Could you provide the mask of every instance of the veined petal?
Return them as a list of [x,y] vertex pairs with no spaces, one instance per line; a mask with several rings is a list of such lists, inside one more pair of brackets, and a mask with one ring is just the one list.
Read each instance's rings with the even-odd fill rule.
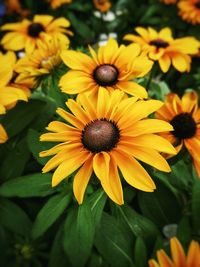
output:
[[92,58],[83,53],[71,50],[66,50],[61,53],[61,57],[63,61],[68,67],[72,69],[77,70],[83,71],[89,74],[92,73],[96,66],[95,62],[92,59]]
[[159,63],[161,70],[165,73],[168,71],[171,64],[171,60],[169,56],[166,54],[162,55],[159,59]]
[[75,156],[74,154],[72,158],[69,158],[61,163],[55,171],[52,178],[52,185],[53,187],[59,184],[60,182],[71,174],[80,167],[83,163],[87,161],[87,160],[90,156],[90,153],[86,151],[77,151],[77,153]]
[[72,140],[76,141],[81,140],[81,132],[77,132],[73,130],[69,131],[54,133],[46,133],[41,135],[40,137],[40,141],[59,142],[64,142]]
[[74,178],[73,185],[73,191],[76,198],[79,204],[81,204],[83,201],[85,191],[92,173],[93,169],[93,162],[91,157],[89,157],[85,162],[81,168],[79,169]]
[[85,126],[81,121],[71,114],[67,112],[63,109],[62,108],[58,108],[56,111],[57,115],[58,114],[64,119],[71,124],[79,129],[81,129],[82,130]]
[[125,145],[121,143],[119,143],[118,148],[118,150],[122,150],[124,152],[128,154],[130,154],[137,159],[148,164],[149,165],[154,167],[159,170],[166,172],[170,172],[171,170],[166,160],[155,150],[150,148],[135,146],[130,144],[130,146]]
[[196,92],[194,91],[186,93],[185,93],[182,98],[181,100],[182,102],[182,108],[184,112],[186,112],[190,113],[194,111],[197,107],[198,103],[198,96]]
[[141,98],[147,98],[148,96],[146,89],[142,86],[134,82],[130,81],[121,81],[116,84],[116,87],[125,92],[131,95]]
[[186,262],[186,259],[184,251],[182,246],[180,242],[179,242],[177,238],[172,238],[170,241],[170,245],[171,253],[173,261],[175,264],[175,266],[180,267],[185,266]]
[[164,121],[156,119],[145,119],[134,123],[133,129],[129,130],[123,130],[122,135],[125,136],[137,136],[145,134],[154,133],[156,133],[168,131],[172,131],[174,130],[172,125]]
[[77,118],[79,118],[80,122],[81,120],[84,125],[85,125],[89,123],[90,121],[90,119],[85,112],[80,106],[79,104],[78,106],[78,103],[71,99],[69,99],[66,104],[71,111],[75,116]]
[[126,181],[132,186],[143,191],[149,192],[153,192],[155,188],[156,188],[154,183],[149,175],[141,165],[132,157],[124,153],[123,154],[116,149],[111,150],[111,155],[117,164],[122,173],[123,176]]
[[[118,196],[118,192],[121,192],[122,189],[120,189],[120,182],[116,176],[112,182],[111,179],[112,177],[113,179],[113,175],[116,175],[116,170],[112,169],[112,170],[110,173],[110,162],[111,160],[109,154],[105,152],[101,152],[96,154],[93,159],[93,168],[96,175],[99,179],[101,182],[103,188],[106,193],[113,201],[117,203],[122,204],[121,193]],[[115,184],[116,180],[118,182]],[[109,175],[111,173],[111,177]],[[114,168],[114,166],[111,167]],[[114,188],[113,186],[114,183]],[[117,189],[116,187],[117,185]],[[117,195],[116,193],[117,191]]]
[[59,121],[52,121],[54,122],[50,122],[48,125],[48,127],[46,127],[47,130],[53,132],[63,132],[71,130],[77,131],[77,129],[71,126],[70,126],[63,122]]

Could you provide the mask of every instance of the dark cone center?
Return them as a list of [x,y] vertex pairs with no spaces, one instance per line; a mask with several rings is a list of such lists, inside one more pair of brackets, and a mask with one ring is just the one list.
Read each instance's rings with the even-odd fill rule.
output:
[[174,136],[180,139],[184,139],[193,137],[195,135],[197,128],[196,123],[192,117],[191,114],[187,113],[182,113],[177,115],[171,120],[170,124],[174,127],[174,131],[172,133]]
[[150,45],[153,45],[157,47],[158,48],[165,48],[169,45],[168,42],[165,41],[161,39],[154,39],[156,40],[152,40],[150,43]]
[[101,65],[97,67],[94,71],[93,75],[96,82],[101,86],[110,86],[115,85],[118,79],[118,70],[114,65],[104,64],[106,65]]
[[32,23],[30,26],[29,24],[28,31],[29,36],[34,37],[38,37],[41,32],[44,31],[45,31],[44,26],[42,24],[38,23]]
[[198,1],[195,3],[195,7],[199,9],[200,9],[200,1]]
[[111,151],[117,144],[119,140],[120,136],[120,132],[117,126],[114,122],[110,121],[107,121],[106,119],[102,119],[100,120],[96,120],[92,122],[87,125],[86,126],[82,132],[82,142],[84,147],[90,151],[94,153],[97,153],[103,151]]

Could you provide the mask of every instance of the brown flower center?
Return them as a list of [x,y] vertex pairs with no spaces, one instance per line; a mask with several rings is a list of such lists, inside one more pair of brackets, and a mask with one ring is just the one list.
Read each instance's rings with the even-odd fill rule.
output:
[[117,84],[116,83],[118,79],[118,73],[119,75],[118,69],[113,65],[105,64],[97,67],[94,71],[93,76],[96,82],[101,86],[111,86],[115,84]]
[[198,1],[195,3],[195,7],[199,9],[200,9],[200,1]]
[[100,119],[102,120],[97,120],[93,121],[87,125],[86,126],[83,130],[82,133],[82,142],[84,147],[90,151],[94,153],[97,153],[103,151],[111,151],[117,144],[119,140],[120,136],[120,131],[115,123],[111,121],[109,121],[105,119]]
[[148,44],[156,46],[158,48],[165,48],[169,45],[168,42],[167,42],[163,40],[158,38],[158,39],[153,40]]
[[187,113],[182,113],[177,115],[171,120],[170,124],[174,127],[174,131],[172,133],[175,137],[181,139],[185,139],[193,137],[195,135],[197,128],[196,123],[193,118],[191,114]]
[[40,23],[34,23],[30,24],[28,28],[28,32],[29,36],[34,37],[38,37],[41,32],[44,31],[45,31],[44,26]]

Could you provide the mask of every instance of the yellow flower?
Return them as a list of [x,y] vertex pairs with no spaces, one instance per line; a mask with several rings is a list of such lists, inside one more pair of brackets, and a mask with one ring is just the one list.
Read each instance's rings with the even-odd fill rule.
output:
[[163,2],[165,4],[174,4],[178,1],[176,0],[161,0],[161,2]]
[[188,251],[188,252],[186,256],[185,253],[181,244],[177,238],[173,237],[170,241],[170,245],[171,255],[172,259],[171,260],[167,254],[166,254],[164,250],[160,249],[162,250],[157,251],[157,255],[158,261],[157,263],[154,259],[149,260],[149,267],[200,267],[200,247],[199,243],[195,241],[191,241]]
[[2,26],[0,30],[7,31],[12,31],[5,34],[1,41],[1,43],[6,50],[15,50],[13,51],[21,50],[25,48],[26,52],[31,53],[34,49],[38,47],[41,41],[44,41],[45,37],[53,37],[64,42],[69,43],[69,40],[66,34],[72,35],[72,32],[66,29],[66,28],[70,26],[70,22],[66,18],[62,17],[56,19],[49,15],[35,15],[32,21],[25,19],[21,22],[17,23],[8,23]]
[[0,114],[4,114],[6,111],[6,109],[9,109],[15,105],[18,100],[20,100],[27,101],[27,97],[28,97],[30,92],[29,91],[24,85],[21,86],[17,84],[12,83],[14,65],[16,61],[16,57],[14,53],[12,52],[7,52],[5,55],[1,53],[0,54]]
[[163,72],[167,72],[169,70],[171,63],[174,67],[174,68],[181,72],[190,71],[191,59],[190,55],[198,53],[199,42],[193,37],[187,37],[174,39],[172,36],[172,32],[168,27],[164,28],[159,32],[155,31],[153,28],[149,27],[147,29],[140,27],[136,27],[135,30],[141,36],[130,34],[124,35],[124,40],[128,40],[140,44],[142,49],[149,57],[151,59],[159,62],[160,67]]
[[32,53],[28,54],[27,54],[17,62],[15,66],[15,71],[20,75],[16,78],[16,82],[20,82],[21,83],[25,81],[30,78],[34,78],[38,76],[50,73],[51,71],[61,63],[61,59],[60,54],[63,49],[67,49],[68,48],[68,44],[67,43],[57,39],[53,38],[45,40],[45,41],[40,43],[38,49],[35,49]]
[[158,151],[172,153],[176,153],[174,147],[167,141],[163,138],[154,134],[163,131],[169,131],[173,129],[171,125],[163,121],[155,119],[146,119],[148,115],[158,109],[163,103],[157,100],[139,100],[135,97],[127,98],[125,94],[120,90],[116,90],[111,93],[104,89],[100,89],[97,101],[92,101],[88,94],[80,94],[77,102],[71,99],[66,104],[72,114],[60,108],[56,111],[67,123],[56,121],[51,122],[46,129],[52,133],[46,133],[41,136],[41,141],[53,141],[61,143],[46,151],[41,152],[39,156],[44,157],[54,155],[43,168],[43,174],[56,168],[52,180],[52,186],[56,186],[76,170],[79,169],[74,178],[73,186],[74,194],[80,205],[83,200],[85,190],[93,171],[99,179],[104,190],[111,199],[118,204],[123,204],[123,191],[118,171],[118,167],[127,183],[136,188],[144,191],[151,192],[156,188],[154,183],[149,175],[137,160],[140,160],[162,171],[169,172],[170,168],[168,164]]
[[73,1],[71,0],[49,0],[50,2],[51,7],[54,9],[58,8],[59,7],[64,4],[69,4]]
[[131,81],[132,78],[144,76],[152,67],[152,62],[146,56],[140,55],[141,50],[138,44],[132,44],[126,47],[124,45],[118,46],[117,42],[113,39],[109,39],[107,45],[100,47],[98,51],[98,54],[89,46],[90,53],[92,57],[77,51],[68,50],[61,53],[61,57],[65,64],[72,69],[62,77],[59,84],[63,92],[70,94],[74,94],[88,92],[97,98],[99,88],[103,87],[112,92],[115,89],[119,89],[131,95],[134,95],[141,98],[147,98],[147,92],[143,87],[135,82]]
[[111,4],[109,0],[93,0],[93,2],[96,8],[97,9],[101,12],[103,13],[108,11],[111,7]]
[[5,143],[8,139],[7,133],[6,132],[3,126],[2,125],[1,123],[0,126],[0,144]]
[[178,4],[177,5],[179,10],[179,14],[182,18],[184,20],[190,23],[195,25],[196,24],[200,24],[200,1],[198,0],[180,0]]
[[200,160],[199,156],[200,150],[200,130],[199,126],[200,120],[200,110],[198,107],[198,95],[194,92],[187,92],[183,96],[181,100],[176,94],[172,93],[166,96],[165,104],[156,113],[156,118],[164,120],[168,122],[174,127],[174,131],[169,132],[160,134],[164,137],[174,145],[175,145],[178,153],[181,149],[184,144],[191,155],[193,159],[195,167],[199,177],[200,175]]

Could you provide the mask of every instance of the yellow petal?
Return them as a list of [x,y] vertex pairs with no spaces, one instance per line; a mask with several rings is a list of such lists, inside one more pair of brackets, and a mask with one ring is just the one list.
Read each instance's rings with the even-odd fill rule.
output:
[[198,105],[198,96],[196,92],[192,91],[192,92],[185,93],[182,98],[181,100],[182,102],[182,108],[184,112],[188,112],[189,113],[195,109]]
[[84,125],[85,125],[89,123],[90,121],[90,119],[85,112],[80,106],[77,102],[71,99],[69,99],[66,104],[67,106],[75,116],[77,118],[79,118],[80,122],[81,120]]
[[50,123],[49,123],[48,127],[46,127],[47,130],[53,132],[63,132],[71,130],[73,130],[77,131],[77,129],[72,127],[73,126],[70,126],[65,123],[58,121],[54,121]]
[[74,178],[73,185],[73,191],[76,198],[79,204],[81,204],[83,201],[85,191],[90,178],[93,170],[93,163],[91,157],[83,164],[83,165],[79,170],[75,176]]
[[116,86],[117,88],[131,95],[141,98],[147,98],[148,96],[147,92],[144,87],[134,82],[130,81],[121,81],[116,84]]
[[150,192],[154,191],[155,187],[156,188],[154,183],[149,175],[141,165],[132,157],[124,153],[123,154],[118,152],[116,148],[111,151],[111,155],[115,161],[121,171],[124,178],[127,182],[128,183],[132,186],[143,191]]
[[188,64],[186,60],[185,61],[185,57],[180,54],[177,53],[173,55],[172,59],[172,63],[175,68],[179,71],[181,72],[185,72],[188,68]]
[[0,124],[0,144],[4,143],[8,140],[8,136],[2,124]]
[[163,55],[163,56],[159,58],[159,63],[161,70],[165,73],[168,71],[171,64],[171,62],[170,57],[166,54]]
[[[67,177],[80,167],[89,157],[90,155],[91,154],[85,151],[81,151],[80,153],[78,150],[76,155],[72,155],[72,158],[68,158],[68,159],[62,162],[55,171],[52,178],[52,185],[53,187],[59,184],[63,179]],[[70,157],[70,155],[68,156]]]
[[68,122],[77,128],[82,130],[85,126],[81,121],[71,114],[67,112],[63,109],[62,108],[58,108],[56,111],[57,114],[59,115]]

